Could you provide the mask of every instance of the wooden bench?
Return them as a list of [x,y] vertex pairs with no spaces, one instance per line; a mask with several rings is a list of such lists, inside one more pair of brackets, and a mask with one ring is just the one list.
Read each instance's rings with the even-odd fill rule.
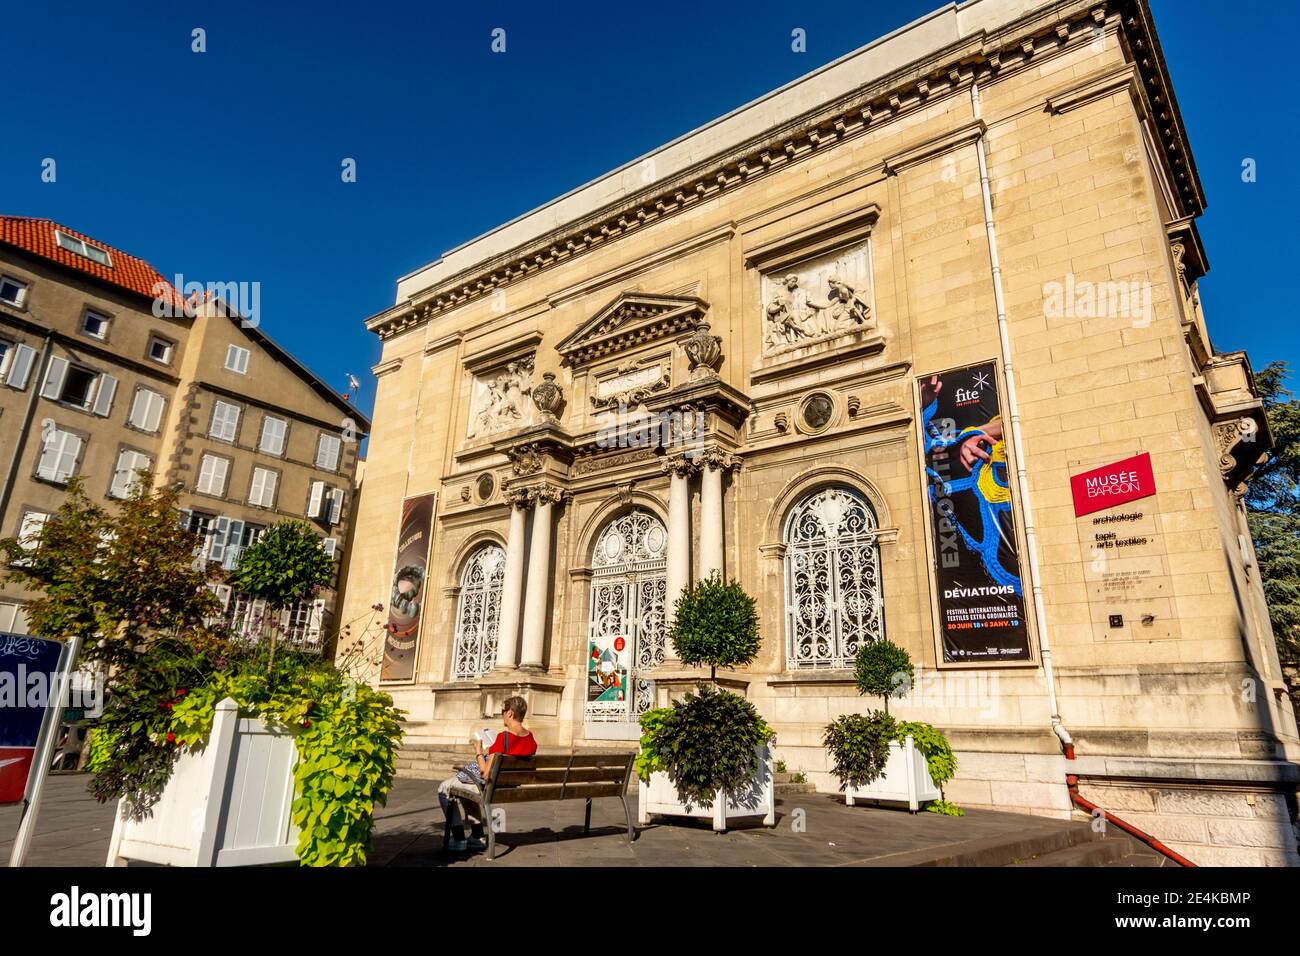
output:
[[[524,757],[498,755],[494,760],[487,780],[482,785],[458,784],[450,792],[450,797],[479,806],[478,816],[486,830],[489,860],[495,858],[495,830],[492,817],[493,808],[505,804],[585,799],[584,835],[590,833],[591,801],[596,798],[617,796],[622,802],[626,819],[629,844],[637,837],[627,793],[636,754],[632,752],[592,752]],[[449,812],[444,825],[443,848],[447,848],[451,835],[451,816]]]

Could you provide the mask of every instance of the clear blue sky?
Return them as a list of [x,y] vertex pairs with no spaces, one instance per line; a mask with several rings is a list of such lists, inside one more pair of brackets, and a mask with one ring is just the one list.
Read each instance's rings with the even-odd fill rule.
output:
[[[663,0],[653,3],[394,2],[301,4],[296,12],[267,2],[66,3],[11,3],[4,18],[5,147],[0,153],[0,211],[52,218],[148,259],[166,275],[201,281],[260,281],[263,328],[341,391],[350,371],[364,381],[357,403],[369,412],[379,346],[361,320],[392,304],[395,280],[440,253],[939,6],[938,0],[717,4]],[[1274,358],[1300,365],[1300,335],[1292,302],[1300,183],[1293,166],[1300,139],[1286,109],[1298,93],[1289,40],[1300,6],[1291,0],[1154,0],[1155,15],[1210,206],[1200,225],[1212,266],[1201,292],[1217,349],[1248,348],[1257,368]],[[790,52],[790,33],[797,26],[807,31],[808,52]],[[340,182],[342,158],[357,159],[358,182]],[[1258,182],[1242,183],[1241,163],[1246,156],[1257,160]],[[208,53],[191,53],[191,29],[206,29]],[[57,183],[40,182],[43,158],[57,159]],[[506,29],[507,53],[490,52],[490,32]]]

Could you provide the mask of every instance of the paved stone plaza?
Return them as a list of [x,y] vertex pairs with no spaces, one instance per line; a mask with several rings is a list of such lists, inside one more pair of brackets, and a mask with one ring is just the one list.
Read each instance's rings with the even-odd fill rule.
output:
[[[894,810],[844,806],[837,798],[823,794],[793,794],[778,799],[776,828],[746,826],[718,835],[701,822],[657,823],[642,829],[630,849],[624,841],[622,808],[615,799],[594,802],[591,836],[582,836],[583,806],[579,801],[507,807],[506,832],[500,836],[499,858],[490,865],[483,854],[447,854],[441,850],[442,819],[433,782],[401,778],[379,814],[371,866],[728,866],[1103,865],[1156,866],[1161,860],[1119,834],[1096,837],[1085,823],[976,810],[959,819]],[[102,867],[111,835],[113,808],[96,803],[86,792],[85,775],[55,775],[51,780],[28,862],[34,866]],[[17,807],[0,807],[0,858],[7,862],[19,816]],[[802,831],[794,826],[798,810],[804,810]]]

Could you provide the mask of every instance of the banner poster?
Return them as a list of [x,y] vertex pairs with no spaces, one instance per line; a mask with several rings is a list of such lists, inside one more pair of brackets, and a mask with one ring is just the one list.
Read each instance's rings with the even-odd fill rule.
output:
[[428,558],[431,544],[435,494],[408,498],[404,503],[395,557],[393,582],[390,594],[384,653],[380,676],[380,681],[410,681],[414,679],[416,656],[423,608],[428,592]]
[[1031,659],[999,395],[994,362],[988,362],[918,379],[923,461],[927,486],[927,512],[932,545],[943,663],[956,664],[1027,661]]
[[15,803],[23,800],[47,703],[55,683],[62,646],[59,642],[0,632],[0,804]]
[[621,635],[593,636],[589,637],[587,711],[589,716],[598,720],[625,717],[628,711],[628,677],[630,661],[630,650],[627,638]]

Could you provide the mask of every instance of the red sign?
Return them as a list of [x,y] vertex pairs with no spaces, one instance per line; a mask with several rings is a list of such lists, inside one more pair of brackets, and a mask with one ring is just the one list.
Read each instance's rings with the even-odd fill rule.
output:
[[1076,517],[1150,496],[1157,493],[1149,453],[1142,454],[1070,477]]
[[20,802],[23,798],[34,753],[34,747],[18,748],[0,747],[0,804]]
[[621,653],[624,649],[626,645],[624,638],[620,636],[615,639],[614,646],[615,651]]

